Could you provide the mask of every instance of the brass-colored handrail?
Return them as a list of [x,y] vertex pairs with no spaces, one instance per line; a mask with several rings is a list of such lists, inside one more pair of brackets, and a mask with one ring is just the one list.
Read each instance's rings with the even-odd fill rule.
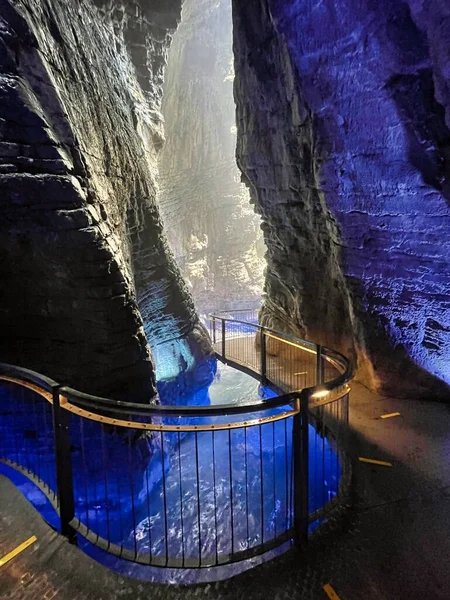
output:
[[61,396],[61,407],[81,417],[96,421],[105,424],[121,427],[130,428],[148,431],[171,432],[189,432],[196,431],[200,432],[235,429],[260,425],[285,419],[293,416],[299,412],[298,399],[294,409],[275,415],[244,421],[240,421],[212,424],[186,425],[176,425],[145,423],[120,419],[115,419],[107,416],[103,416],[91,411],[87,411],[76,406],[70,403],[66,397]]
[[[292,417],[299,412],[299,399],[294,400],[295,407],[292,410],[283,412],[275,415],[242,421],[230,421],[225,423],[190,425],[174,425],[151,423],[145,423],[123,419],[119,419],[99,414],[93,411],[89,411],[79,407],[70,402],[66,395],[60,394],[60,407],[80,417],[117,427],[132,428],[147,431],[172,432],[205,431],[211,431],[235,429],[260,425],[285,419]],[[35,392],[41,396],[51,404],[53,404],[53,399],[52,395],[35,384],[20,378],[0,374],[0,380],[20,385]],[[158,418],[162,418],[160,414]]]

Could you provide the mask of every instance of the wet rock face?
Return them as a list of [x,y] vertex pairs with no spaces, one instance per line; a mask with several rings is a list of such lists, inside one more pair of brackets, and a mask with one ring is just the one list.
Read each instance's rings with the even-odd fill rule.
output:
[[160,204],[170,243],[185,279],[189,285],[198,309],[204,312],[220,308],[238,308],[259,303],[263,284],[264,254],[265,250],[259,219],[250,204],[248,189],[241,182],[235,159],[236,134],[233,89],[234,72],[233,68],[231,0],[184,0],[181,24],[174,35],[168,56],[162,110],[165,120],[166,143],[160,155]]
[[90,393],[105,393],[138,401],[154,396],[154,371],[149,346],[184,338],[196,361],[210,353],[209,343],[166,242],[155,199],[157,153],[164,141],[160,111],[165,55],[171,36],[180,18],[181,0],[136,2],[128,1],[0,0],[0,280],[0,359],[35,369]]
[[234,1],[236,75],[235,90],[238,108],[238,162],[251,187],[257,207],[262,216],[266,242],[269,250],[264,321],[337,347],[357,358],[360,378],[371,387],[392,395],[421,397],[425,394],[449,398],[450,322],[449,162],[450,150],[450,12],[447,2],[354,0],[313,2],[269,0],[245,3]]

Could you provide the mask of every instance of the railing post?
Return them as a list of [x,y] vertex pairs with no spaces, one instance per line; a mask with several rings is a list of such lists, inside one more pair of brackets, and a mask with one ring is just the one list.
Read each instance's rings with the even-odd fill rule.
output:
[[222,319],[222,357],[225,361],[226,356],[225,351],[226,350],[225,345],[225,319]]
[[294,513],[295,543],[297,547],[302,547],[308,542],[309,508],[309,443],[308,420],[308,394],[303,391],[297,401],[299,410],[294,417],[293,434],[294,474]]
[[261,327],[260,332],[260,352],[261,378],[263,382],[266,380],[267,363],[266,356],[266,337],[264,332],[264,328]]
[[53,421],[57,487],[61,528],[61,534],[68,538],[71,543],[77,544],[76,532],[70,524],[75,515],[72,470],[72,463],[70,445],[69,412],[61,408],[60,402],[59,386],[52,389],[53,403]]
[[322,346],[320,345],[316,345],[316,385],[320,385],[324,383],[323,363],[322,354]]
[[212,332],[213,342],[215,345],[216,341],[216,323],[215,318],[216,317],[212,316]]

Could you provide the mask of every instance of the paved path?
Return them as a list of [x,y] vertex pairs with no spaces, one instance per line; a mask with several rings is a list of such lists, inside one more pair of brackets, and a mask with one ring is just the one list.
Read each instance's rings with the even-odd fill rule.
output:
[[[225,582],[194,587],[162,586],[119,576],[92,560],[52,531],[8,480],[0,476],[0,558],[34,533],[39,541],[0,569],[0,598],[19,600],[50,600],[54,597],[63,600],[136,600],[152,598],[183,598],[270,599],[327,600],[321,586],[330,582],[342,600],[450,600],[450,409],[443,404],[382,398],[371,393],[361,386],[354,384],[351,397],[351,434],[348,442],[354,461],[351,506],[329,524],[329,529],[311,543],[307,556],[300,556],[293,550],[281,557]],[[378,467],[358,462],[358,455],[392,462],[393,468]],[[379,415],[399,411],[400,417],[382,420]]]

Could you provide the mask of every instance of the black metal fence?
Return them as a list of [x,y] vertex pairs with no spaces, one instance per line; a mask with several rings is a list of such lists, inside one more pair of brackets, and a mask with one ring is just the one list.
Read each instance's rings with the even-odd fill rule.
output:
[[[245,404],[200,407],[180,406],[145,406],[90,396],[59,384],[31,371],[0,364],[0,460],[22,472],[39,486],[60,514],[61,532],[75,542],[77,533],[108,552],[140,564],[185,568],[208,567],[244,560],[294,540],[300,545],[338,499],[346,478],[346,462],[338,443],[348,421],[348,395],[349,365],[342,356],[316,346],[233,318],[214,315],[209,326],[219,356],[283,389],[277,397]],[[333,379],[326,376],[335,371],[339,375]]]
[[[325,386],[323,391],[331,391],[350,379],[350,367],[346,358],[339,353],[317,344],[300,339],[285,333],[281,333],[259,325],[257,321],[257,311],[230,311],[211,315],[206,323],[217,354],[223,360],[240,368],[244,367],[259,375],[263,381],[265,380],[285,391],[296,391],[324,384],[332,384]],[[243,320],[243,316],[247,316],[249,320]]]

